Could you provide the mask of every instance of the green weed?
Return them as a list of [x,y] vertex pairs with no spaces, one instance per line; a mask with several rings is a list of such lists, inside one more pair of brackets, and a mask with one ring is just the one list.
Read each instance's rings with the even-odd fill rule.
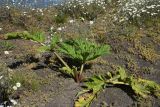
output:
[[32,37],[33,38],[29,38],[33,40],[41,43],[45,41],[45,39],[44,32],[36,31],[31,33]]
[[2,49],[3,50],[7,50],[7,51],[11,50],[15,48],[14,44],[10,43],[6,41],[2,41],[1,43],[0,41],[0,46]]
[[41,78],[37,76],[37,74],[32,72],[22,71],[16,71],[15,73],[11,74],[11,78],[10,83],[12,84],[16,84],[14,83],[20,82],[25,89],[26,87],[26,89],[35,91],[39,89],[41,84]]

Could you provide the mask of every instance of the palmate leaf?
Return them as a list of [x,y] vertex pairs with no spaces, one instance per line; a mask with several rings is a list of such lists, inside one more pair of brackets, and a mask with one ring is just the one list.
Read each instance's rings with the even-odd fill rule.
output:
[[69,56],[74,59],[77,59],[78,56],[78,59],[82,59],[77,53],[76,55],[76,51],[74,47],[66,43],[62,43],[59,49],[59,51]]
[[140,78],[137,78],[132,75],[128,75],[124,69],[120,67],[119,68],[117,71],[118,72],[114,74],[110,72],[107,73],[107,76],[95,76],[89,79],[90,80],[86,82],[85,85],[87,88],[87,90],[84,90],[80,92],[80,96],[76,102],[75,103],[76,107],[88,107],[90,104],[94,99],[99,92],[100,91],[106,86],[109,85],[117,86],[115,85],[121,85],[125,86],[126,85],[132,88],[136,95],[141,97],[143,98],[147,98],[149,94],[150,95],[154,95],[160,98],[160,85],[153,81]]
[[86,93],[80,96],[79,97],[75,103],[74,107],[89,107],[90,104],[95,97],[95,94],[91,93]]
[[89,107],[89,106],[94,99],[95,99],[97,95],[105,86],[105,82],[104,77],[103,77],[99,75],[100,76],[94,76],[91,78],[86,82],[85,83],[86,89],[85,89],[82,91],[78,93],[78,97],[79,96],[75,103],[75,107]]
[[[125,85],[129,85],[137,95],[139,95],[144,98],[148,97],[149,93],[150,95],[152,94],[158,97],[159,97],[160,93],[160,85],[153,81],[148,80],[140,78],[137,78],[132,75],[128,75],[125,70],[121,67],[120,66],[117,72],[118,73],[111,78],[113,78],[117,76],[118,77],[117,75],[120,75],[118,81],[120,82],[124,82]],[[117,81],[112,81],[113,84],[117,82],[118,83]]]
[[142,85],[144,84],[138,83],[140,82],[136,79],[132,79],[130,86],[131,86],[133,90],[136,94],[141,96],[141,97],[145,98],[149,95],[147,94],[150,94],[150,91],[146,90],[146,88]]
[[95,43],[90,42],[84,39],[74,39],[76,40],[71,40],[63,42],[60,46],[60,50],[59,48],[60,52],[61,52],[67,55],[71,58],[75,60],[77,60],[83,63],[86,63],[84,62],[89,61],[97,58],[98,57],[103,55],[109,53],[110,47],[111,46],[105,45],[98,45]]
[[160,85],[153,81],[139,78],[138,79],[137,81],[139,82],[136,82],[140,84],[144,86],[142,87],[144,87],[146,91],[149,91],[145,93],[148,94],[152,94],[158,97],[160,97]]
[[86,85],[88,89],[93,89],[95,91],[99,90],[101,87],[105,85],[105,81],[103,76],[99,75],[97,76],[93,76],[93,77],[89,79],[89,81],[84,84]]

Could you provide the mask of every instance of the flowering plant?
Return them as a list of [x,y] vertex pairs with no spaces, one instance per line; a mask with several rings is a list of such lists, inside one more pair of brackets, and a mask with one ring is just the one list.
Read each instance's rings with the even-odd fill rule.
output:
[[118,7],[119,5],[117,16],[120,16],[117,18],[116,16],[115,19],[120,19],[117,21],[122,22],[128,20],[139,18],[144,19],[145,19],[147,15],[147,17],[159,16],[160,14],[160,1],[158,0],[118,0]]
[[62,5],[60,7],[60,11],[61,9],[63,13],[65,13],[74,18],[80,18],[82,17],[88,20],[92,20],[96,18],[99,14],[105,13],[106,5],[106,4],[105,0],[89,0],[85,1],[81,0],[71,0],[73,1],[66,2]]
[[21,87],[21,83],[18,82],[14,84],[15,85],[10,84],[10,81],[9,76],[3,75],[4,76],[0,76],[0,90],[1,88],[0,93],[0,107],[1,105],[4,106],[16,105],[17,103],[17,101],[13,98],[15,94],[19,87],[20,88]]

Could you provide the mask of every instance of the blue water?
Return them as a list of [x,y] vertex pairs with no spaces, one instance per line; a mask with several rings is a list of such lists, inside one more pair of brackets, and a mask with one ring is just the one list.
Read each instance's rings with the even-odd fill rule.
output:
[[46,7],[58,4],[59,4],[64,0],[0,0],[0,5],[12,5],[16,6],[29,7]]

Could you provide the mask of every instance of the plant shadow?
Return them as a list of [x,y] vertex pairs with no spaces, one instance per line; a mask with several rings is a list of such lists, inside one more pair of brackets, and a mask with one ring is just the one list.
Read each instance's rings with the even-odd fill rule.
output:
[[116,87],[121,89],[122,90],[131,98],[132,98],[133,101],[137,101],[137,98],[135,93],[131,87],[126,85],[115,85]]

